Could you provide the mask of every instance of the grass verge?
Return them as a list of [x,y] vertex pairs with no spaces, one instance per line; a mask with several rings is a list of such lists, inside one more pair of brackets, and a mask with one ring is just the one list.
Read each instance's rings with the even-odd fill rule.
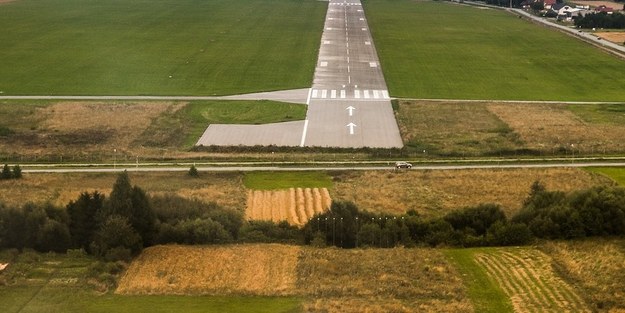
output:
[[586,170],[593,173],[596,173],[604,175],[610,178],[622,186],[625,186],[625,168],[607,167],[594,167],[592,168],[587,168]]
[[513,308],[509,299],[500,287],[489,277],[487,273],[474,259],[474,254],[479,249],[448,249],[443,252],[454,264],[463,277],[464,283],[467,289],[467,293],[475,308],[475,312],[494,312],[498,313],[509,312],[513,312]]
[[246,173],[243,182],[246,188],[250,189],[263,190],[288,189],[292,187],[311,188],[332,188],[333,186],[332,178],[324,172],[300,171],[296,172],[254,172]]

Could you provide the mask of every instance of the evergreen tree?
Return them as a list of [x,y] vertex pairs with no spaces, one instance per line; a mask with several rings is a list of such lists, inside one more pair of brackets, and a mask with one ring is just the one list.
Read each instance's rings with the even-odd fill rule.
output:
[[13,178],[18,179],[22,178],[22,171],[20,166],[19,165],[15,165],[13,168]]
[[196,167],[194,166],[196,165],[192,165],[189,170],[188,173],[189,176],[194,177],[199,177],[199,173]]
[[5,164],[3,168],[2,172],[0,175],[0,179],[11,179],[13,176],[11,171],[8,165],[9,164]]
[[86,192],[82,193],[76,201],[70,202],[67,206],[67,211],[69,215],[69,230],[72,238],[73,246],[84,249],[90,252],[90,245],[93,240],[93,235],[97,226],[96,216],[102,209],[105,197],[96,191],[92,194]]

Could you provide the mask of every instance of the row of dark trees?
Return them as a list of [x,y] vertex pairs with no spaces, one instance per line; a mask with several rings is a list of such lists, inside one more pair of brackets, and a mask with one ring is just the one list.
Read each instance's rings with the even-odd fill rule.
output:
[[531,191],[521,210],[509,219],[498,205],[486,204],[454,211],[440,218],[423,219],[414,212],[401,216],[384,216],[360,211],[351,203],[333,203],[330,212],[314,217],[303,229],[306,243],[336,246],[346,248],[369,246],[374,247],[384,247],[424,245],[435,246],[441,245],[458,246],[486,246],[519,245],[528,244],[536,238],[551,239],[569,239],[596,236],[625,236],[625,189],[618,187],[598,187],[569,194],[547,191],[542,184],[537,182],[532,185]]
[[0,180],[17,179],[23,178],[22,177],[22,171],[20,166],[19,165],[15,165],[12,170],[8,165],[9,164],[4,164],[2,171],[0,174]]
[[576,18],[574,22],[577,27],[590,29],[591,28],[620,29],[625,29],[625,14],[615,12],[612,14],[608,14],[605,12],[600,12],[598,13],[590,13],[585,15],[581,17]]
[[567,239],[591,236],[625,236],[625,189],[616,187],[599,187],[569,194],[548,191],[539,183],[534,184],[519,213],[509,219],[498,205],[486,204],[458,210],[437,218],[423,218],[413,211],[401,216],[388,216],[359,211],[354,204],[347,202],[334,202],[327,213],[315,216],[301,229],[283,222],[277,224],[265,221],[245,221],[241,212],[196,200],[185,199],[175,195],[149,197],[140,187],[132,186],[126,172],[120,174],[108,198],[97,192],[83,193],[63,209],[48,204],[42,205],[27,204],[18,209],[0,205],[0,248],[30,248],[42,251],[62,252],[70,248],[78,248],[108,260],[129,259],[143,248],[155,244],[177,243],[182,244],[219,244],[237,242],[272,242],[323,246],[330,245],[345,248],[363,247],[428,246],[448,245],[453,246],[524,245],[536,238],[555,239]]

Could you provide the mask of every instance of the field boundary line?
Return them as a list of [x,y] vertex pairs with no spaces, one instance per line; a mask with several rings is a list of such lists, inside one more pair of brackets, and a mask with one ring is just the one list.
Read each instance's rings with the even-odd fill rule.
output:
[[395,97],[391,99],[397,100],[410,101],[435,102],[446,102],[469,103],[496,103],[519,104],[579,104],[583,105],[586,104],[590,105],[595,104],[623,105],[624,106],[625,102],[603,101],[587,101],[547,100],[508,100],[486,99],[452,99],[430,98],[409,98]]

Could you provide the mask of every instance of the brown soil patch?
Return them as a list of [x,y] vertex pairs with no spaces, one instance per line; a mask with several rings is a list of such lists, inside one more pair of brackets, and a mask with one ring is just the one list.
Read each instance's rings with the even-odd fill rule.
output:
[[594,34],[602,38],[607,40],[618,44],[622,44],[625,43],[625,32],[596,32]]
[[0,5],[9,3],[17,1],[18,0],[0,0]]
[[298,287],[304,295],[307,295],[313,299],[304,305],[304,311],[309,312],[459,312],[473,312],[473,307],[468,299],[460,276],[439,251],[432,249],[376,249],[366,250],[324,249],[304,248],[301,253],[300,262],[298,266]]
[[[39,203],[50,202],[59,206],[65,206],[69,201],[77,199],[80,193],[87,191],[98,191],[106,195],[110,192],[117,175],[112,173],[67,173],[65,174],[25,174],[24,179],[8,181],[0,181],[0,201],[8,205],[20,206],[24,204],[26,200]],[[185,173],[129,173],[132,183],[139,186],[150,194],[174,193],[183,197],[197,199],[207,202],[214,202],[221,206],[238,209],[242,211],[245,207],[245,191],[239,174],[202,173],[199,178],[191,178]]]
[[625,312],[625,255],[625,240],[605,240],[593,239],[593,240],[562,242],[547,242],[541,246],[542,250],[553,258],[556,269],[564,275],[564,277],[580,286],[585,297],[596,311],[611,312]]
[[480,170],[394,171],[371,171],[344,173],[337,176],[332,198],[335,199],[352,201],[362,210],[392,214],[402,214],[408,210],[414,209],[424,216],[440,216],[452,210],[484,203],[499,203],[508,216],[519,210],[523,200],[527,197],[531,184],[537,180],[543,182],[549,190],[572,191],[599,185],[610,185],[614,183],[607,178],[578,169],[528,169]]
[[276,245],[240,245],[238,246],[209,247],[189,246],[157,246],[146,249],[130,266],[120,281],[116,293],[121,294],[207,294],[226,295],[230,294],[257,295],[291,295],[296,293],[296,269],[300,248],[296,246]]
[[499,249],[486,253],[476,254],[476,261],[483,266],[487,272],[501,287],[505,293],[509,296],[516,312],[591,312],[587,305],[577,292],[568,284],[555,274],[551,266],[551,258],[545,254],[534,249],[517,248],[519,249]]
[[302,226],[311,218],[316,214],[323,213],[329,209],[332,201],[329,195],[327,188],[291,188],[283,190],[249,190],[247,197],[246,219],[251,220],[264,220],[277,222],[286,221],[293,225]]
[[588,124],[570,111],[566,109],[566,105],[538,104],[517,104],[513,105],[501,104],[488,105],[488,109],[509,125],[525,144],[528,148],[552,153],[562,149],[569,151],[592,153],[596,152],[621,150],[625,149],[625,141],[622,140],[622,136],[625,132],[625,126],[619,125]]

